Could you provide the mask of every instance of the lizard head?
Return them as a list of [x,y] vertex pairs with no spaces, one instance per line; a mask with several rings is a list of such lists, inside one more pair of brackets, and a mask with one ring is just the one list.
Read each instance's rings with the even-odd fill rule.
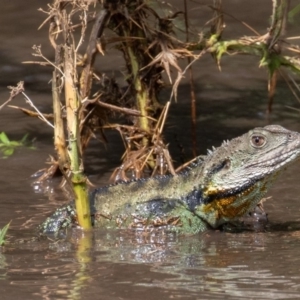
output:
[[205,217],[210,225],[214,227],[228,221],[241,216],[253,209],[265,194],[270,186],[281,170],[300,156],[300,134],[296,132],[290,131],[278,125],[272,125],[262,128],[256,128],[241,136],[230,141],[224,142],[220,147],[209,153],[203,165],[202,177],[204,178],[202,187],[204,204],[201,208],[200,214]]

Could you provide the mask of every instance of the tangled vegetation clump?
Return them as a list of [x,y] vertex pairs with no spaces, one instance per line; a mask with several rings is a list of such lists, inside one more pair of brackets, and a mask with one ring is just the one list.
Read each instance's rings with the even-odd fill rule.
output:
[[[225,29],[224,14],[221,0],[215,1],[211,7],[212,17],[206,26],[210,31],[191,34],[189,29],[187,0],[183,0],[184,10],[180,11],[168,5],[167,14],[163,11],[160,1],[134,0],[54,0],[44,12],[47,16],[42,26],[49,25],[49,40],[55,54],[55,60],[51,61],[43,55],[40,47],[34,46],[34,56],[42,60],[31,62],[53,67],[52,85],[53,105],[53,116],[45,115],[37,110],[33,111],[22,109],[25,113],[41,118],[47,123],[53,117],[54,137],[57,160],[43,177],[43,179],[53,174],[57,167],[73,185],[78,212],[83,211],[78,223],[85,227],[90,223],[87,196],[87,180],[84,170],[83,154],[91,138],[99,134],[105,141],[105,130],[112,129],[119,131],[125,146],[122,165],[117,168],[114,173],[115,180],[128,180],[128,172],[136,178],[144,177],[145,172],[155,174],[175,173],[171,158],[162,135],[171,100],[177,96],[177,87],[185,73],[190,72],[190,83],[193,90],[192,64],[207,53],[211,54],[219,66],[222,56],[226,54],[246,54],[259,56],[261,66],[267,67],[269,74],[269,109],[270,111],[278,72],[288,81],[288,76],[280,67],[284,67],[300,76],[299,47],[290,44],[283,38],[288,13],[292,11],[287,0],[272,0],[273,8],[270,27],[264,35],[260,35],[252,29],[256,36],[246,36],[233,40],[224,40],[222,36]],[[101,70],[101,62],[111,47],[119,51],[124,61],[124,84],[122,85]],[[191,121],[195,132],[196,114],[196,100],[193,91],[191,95]],[[170,101],[163,103],[160,98],[160,91],[166,86],[172,86]],[[185,28],[179,35],[176,26],[177,19],[183,21]],[[9,101],[19,93],[24,93],[22,85],[13,90]],[[123,116],[123,122],[113,122],[115,116]],[[185,70],[178,61],[187,61]],[[196,135],[193,131],[193,146],[196,146]],[[296,96],[298,91],[289,83]],[[96,61],[100,63],[98,68]]]

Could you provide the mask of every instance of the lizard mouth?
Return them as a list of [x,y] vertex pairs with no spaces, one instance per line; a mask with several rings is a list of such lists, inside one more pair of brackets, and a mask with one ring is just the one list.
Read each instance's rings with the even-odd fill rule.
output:
[[[296,159],[300,156],[300,148],[298,147],[296,148],[289,150],[291,151],[287,151],[284,153],[279,153],[274,157],[271,159],[267,159],[259,160],[255,163],[248,166],[245,167],[247,168],[254,168],[252,167],[258,168],[261,172],[263,176],[264,173],[266,174],[270,174],[282,168],[287,166]],[[267,172],[264,172],[265,168]]]

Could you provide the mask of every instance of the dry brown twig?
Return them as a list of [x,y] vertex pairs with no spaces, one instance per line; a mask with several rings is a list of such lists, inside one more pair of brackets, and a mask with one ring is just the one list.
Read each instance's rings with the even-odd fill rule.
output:
[[25,94],[24,82],[22,81],[18,83],[16,87],[11,86],[7,87],[11,90],[9,99],[3,103],[0,107],[0,110],[5,106],[17,96],[20,94],[22,94],[25,98],[26,103],[27,103],[37,112],[35,113],[33,112],[17,106],[13,106],[9,105],[9,107],[22,110],[24,112],[32,116],[34,115],[38,117],[48,125],[53,128],[54,128],[53,124],[52,124],[48,121],[46,116],[38,110],[38,109],[34,104],[32,100]]
[[18,95],[25,91],[24,87],[24,83],[25,82],[21,81],[17,84],[17,86],[13,87],[15,86],[7,86],[9,87],[7,88],[11,90],[9,99],[3,103],[0,107],[0,110],[16,97]]

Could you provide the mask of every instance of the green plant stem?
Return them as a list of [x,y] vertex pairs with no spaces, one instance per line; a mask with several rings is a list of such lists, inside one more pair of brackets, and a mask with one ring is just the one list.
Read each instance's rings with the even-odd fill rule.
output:
[[[138,55],[135,52],[130,42],[126,42],[126,49],[130,62],[134,88],[136,93],[136,99],[137,107],[141,114],[139,118],[139,122],[140,128],[146,132],[150,133],[150,126],[149,121],[147,117],[148,113],[147,112],[147,107],[149,99],[149,94],[145,85],[142,81],[139,74],[139,70],[145,66],[140,64]],[[147,138],[143,138],[143,146],[147,146],[149,142]],[[129,38],[131,34],[124,30],[124,36]]]
[[61,111],[61,107],[59,90],[57,86],[57,71],[56,69],[53,73],[52,82],[52,94],[53,102],[54,124],[54,142],[56,151],[58,155],[58,160],[60,169],[64,174],[64,170],[67,166],[68,158],[66,148],[66,142],[64,128],[63,120]]
[[[266,66],[272,64],[277,68],[283,66],[300,75],[300,63],[299,59],[272,52],[270,53],[268,50],[268,45],[262,41],[253,41],[253,43],[243,40],[231,40],[227,41],[219,41],[210,44],[207,51],[214,54],[219,62],[222,56],[233,52],[237,52],[243,54],[249,54],[258,56],[261,58],[260,62],[260,66]],[[201,50],[205,49],[204,43],[194,44],[188,47],[189,50]]]
[[139,119],[140,121],[140,127],[145,131],[149,132],[149,123],[147,117],[147,108],[146,110],[148,99],[148,94],[138,74],[139,70],[139,65],[137,59],[137,58],[134,54],[132,47],[128,47],[128,52],[130,59],[132,68],[134,84],[135,89],[137,96],[137,105],[141,115]]
[[79,116],[80,104],[79,97],[76,87],[75,89],[76,68],[74,62],[75,52],[73,47],[66,44],[64,48],[64,63],[65,85],[65,96],[67,115],[67,127],[69,138],[69,145],[68,149],[70,162],[71,178],[75,195],[75,203],[77,212],[78,224],[84,229],[91,229],[91,222],[89,202],[87,190],[87,180],[83,170],[80,141],[79,124]]

